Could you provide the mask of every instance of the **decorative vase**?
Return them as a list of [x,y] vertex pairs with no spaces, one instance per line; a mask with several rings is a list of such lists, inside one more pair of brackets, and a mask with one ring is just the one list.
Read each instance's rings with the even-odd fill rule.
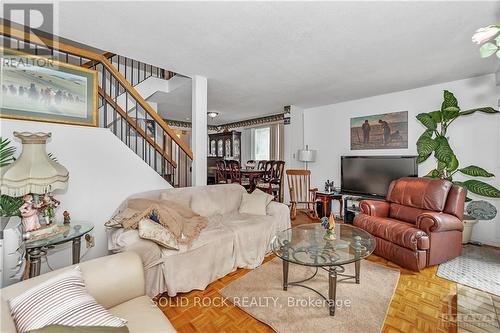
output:
[[463,220],[464,228],[462,234],[462,244],[466,244],[470,242],[471,237],[473,228],[474,226],[478,221],[478,220],[471,216],[465,215]]

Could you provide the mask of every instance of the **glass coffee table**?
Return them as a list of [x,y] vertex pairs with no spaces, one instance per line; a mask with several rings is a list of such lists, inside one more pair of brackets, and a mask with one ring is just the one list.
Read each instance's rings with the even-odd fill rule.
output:
[[[287,290],[288,286],[300,286],[316,292],[328,303],[330,316],[335,315],[337,277],[341,275],[344,279],[355,279],[356,284],[360,284],[360,261],[371,254],[375,248],[375,238],[362,229],[346,224],[336,224],[336,240],[325,239],[326,230],[319,223],[301,225],[278,233],[272,240],[272,251],[283,260],[283,290]],[[316,276],[320,268],[328,272],[329,278],[329,292],[327,297],[317,290],[303,284]],[[289,263],[314,267],[315,271],[313,275],[301,281],[288,282]],[[355,263],[355,275],[346,275],[344,265]]]

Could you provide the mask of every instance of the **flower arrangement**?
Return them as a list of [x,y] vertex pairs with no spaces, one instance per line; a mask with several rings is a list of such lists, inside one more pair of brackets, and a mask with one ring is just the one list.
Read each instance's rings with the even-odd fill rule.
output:
[[492,25],[478,29],[472,37],[472,42],[482,46],[479,49],[481,57],[485,58],[490,56],[496,53],[497,58],[500,58],[500,24]]

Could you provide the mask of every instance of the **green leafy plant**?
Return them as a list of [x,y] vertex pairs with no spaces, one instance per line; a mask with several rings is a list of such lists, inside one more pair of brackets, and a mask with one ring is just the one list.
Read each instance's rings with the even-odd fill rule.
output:
[[14,156],[16,149],[15,147],[11,146],[10,145],[10,141],[9,139],[0,137],[0,167],[4,167],[8,165],[14,161],[15,160]]
[[[16,198],[5,195],[0,195],[0,216],[20,216],[19,208],[23,205],[23,198]],[[16,148],[10,145],[10,140],[5,138],[0,137],[0,167],[4,167],[15,161],[14,155],[16,151]]]
[[452,92],[444,90],[444,100],[440,110],[419,114],[415,117],[427,128],[417,141],[417,150],[418,154],[417,163],[421,163],[425,161],[433,154],[437,161],[437,166],[426,175],[428,177],[446,179],[452,181],[456,184],[464,187],[469,191],[478,195],[487,197],[500,198],[500,190],[487,183],[476,179],[472,179],[461,182],[453,180],[453,177],[457,172],[470,177],[494,177],[493,174],[478,166],[470,165],[459,169],[459,161],[451,146],[447,135],[447,131],[452,123],[459,118],[469,116],[477,112],[488,114],[498,114],[500,111],[496,110],[491,107],[484,107],[461,111],[457,100]]

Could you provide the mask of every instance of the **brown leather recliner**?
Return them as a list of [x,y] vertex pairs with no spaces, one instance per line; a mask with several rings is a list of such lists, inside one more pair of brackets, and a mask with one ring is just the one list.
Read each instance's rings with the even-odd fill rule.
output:
[[467,190],[446,180],[425,178],[402,178],[391,182],[385,201],[369,200],[364,200],[360,202],[361,213],[354,218],[354,225],[372,234],[376,239],[376,247],[374,253],[391,261],[401,266],[415,271],[444,262],[460,255],[463,225],[464,204]]

